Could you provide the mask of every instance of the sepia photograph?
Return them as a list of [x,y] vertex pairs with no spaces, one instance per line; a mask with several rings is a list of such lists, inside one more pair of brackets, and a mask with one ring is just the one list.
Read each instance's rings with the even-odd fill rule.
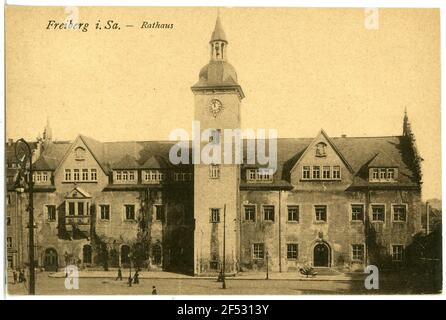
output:
[[[440,8],[180,7],[41,6],[5,5],[4,10],[4,253],[5,295],[10,298],[25,296],[168,296],[235,296],[439,295],[443,292]],[[238,310],[242,314],[268,315],[266,304]],[[176,313],[210,315],[211,309],[196,310],[186,305]]]

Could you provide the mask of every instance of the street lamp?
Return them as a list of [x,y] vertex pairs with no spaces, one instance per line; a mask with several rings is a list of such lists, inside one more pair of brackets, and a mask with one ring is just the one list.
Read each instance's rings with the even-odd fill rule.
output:
[[223,255],[222,274],[222,289],[226,289],[225,273],[226,269],[225,271],[226,263],[225,265],[226,259],[226,203],[224,206],[223,229]]
[[268,251],[266,251],[266,280],[269,280],[269,255]]
[[129,273],[128,284],[130,288],[132,285],[132,278],[131,271],[132,261],[131,263],[132,254],[130,253],[128,254],[129,260]]
[[[35,295],[35,278],[34,235],[34,230],[33,199],[33,190],[34,184],[33,180],[32,151],[30,145],[22,138],[15,143],[15,156],[18,161],[20,170],[17,176],[16,185],[16,192],[23,192],[27,189],[29,197],[27,210],[29,214],[29,222],[28,226],[29,232],[29,274],[30,272],[29,281],[29,295]],[[22,185],[22,179],[24,180],[26,188]],[[28,164],[28,170],[26,169]]]

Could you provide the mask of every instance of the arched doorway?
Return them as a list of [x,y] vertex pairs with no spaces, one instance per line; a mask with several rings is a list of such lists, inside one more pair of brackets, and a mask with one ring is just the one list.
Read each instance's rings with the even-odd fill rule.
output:
[[162,263],[162,250],[160,245],[158,244],[157,244],[153,246],[152,251],[152,260],[155,265],[161,265]]
[[122,245],[121,248],[121,264],[124,265],[124,264],[129,265],[130,263],[130,247],[127,245]]
[[86,264],[91,264],[92,262],[92,247],[89,245],[84,245],[83,248],[83,263]]
[[51,248],[47,248],[45,251],[44,256],[44,267],[45,271],[57,271],[58,269],[58,257],[57,252],[55,249]]
[[313,255],[314,259],[313,264],[313,266],[318,267],[329,267],[330,265],[330,250],[329,246],[325,243],[319,243],[315,245]]

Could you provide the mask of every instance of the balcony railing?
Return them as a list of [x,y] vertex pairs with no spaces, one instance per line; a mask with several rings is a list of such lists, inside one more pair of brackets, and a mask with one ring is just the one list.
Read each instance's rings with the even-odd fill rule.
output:
[[77,225],[89,225],[91,220],[91,217],[89,216],[69,215],[67,216],[65,216],[65,224],[68,225],[76,224]]

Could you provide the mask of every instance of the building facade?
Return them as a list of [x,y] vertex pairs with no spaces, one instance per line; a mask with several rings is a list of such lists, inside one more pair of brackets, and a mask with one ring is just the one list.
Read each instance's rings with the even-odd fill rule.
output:
[[[421,229],[421,179],[420,160],[408,119],[405,114],[402,136],[370,137],[330,137],[322,130],[313,138],[277,139],[277,171],[266,170],[261,164],[182,163],[173,165],[168,156],[175,142],[152,141],[102,142],[80,135],[73,141],[53,141],[48,123],[42,138],[32,145],[34,152],[34,174],[35,254],[38,266],[51,272],[72,263],[84,268],[106,268],[135,266],[151,270],[168,270],[192,273],[197,275],[221,272],[224,263],[227,273],[251,270],[294,271],[304,265],[348,269],[361,269],[368,263],[401,263],[404,259],[404,249]],[[200,150],[208,146],[225,144],[224,129],[238,129],[241,125],[240,111],[244,94],[234,67],[228,63],[228,41],[218,17],[210,43],[210,62],[199,72],[199,81],[191,87],[195,100],[195,120],[200,121],[202,140]],[[18,193],[15,178],[18,170],[13,151],[14,142],[9,141],[6,147],[7,163],[7,255],[9,268],[24,267],[28,262],[27,193]],[[242,149],[246,151],[249,140],[243,140]],[[195,151],[189,144],[191,158]]]

